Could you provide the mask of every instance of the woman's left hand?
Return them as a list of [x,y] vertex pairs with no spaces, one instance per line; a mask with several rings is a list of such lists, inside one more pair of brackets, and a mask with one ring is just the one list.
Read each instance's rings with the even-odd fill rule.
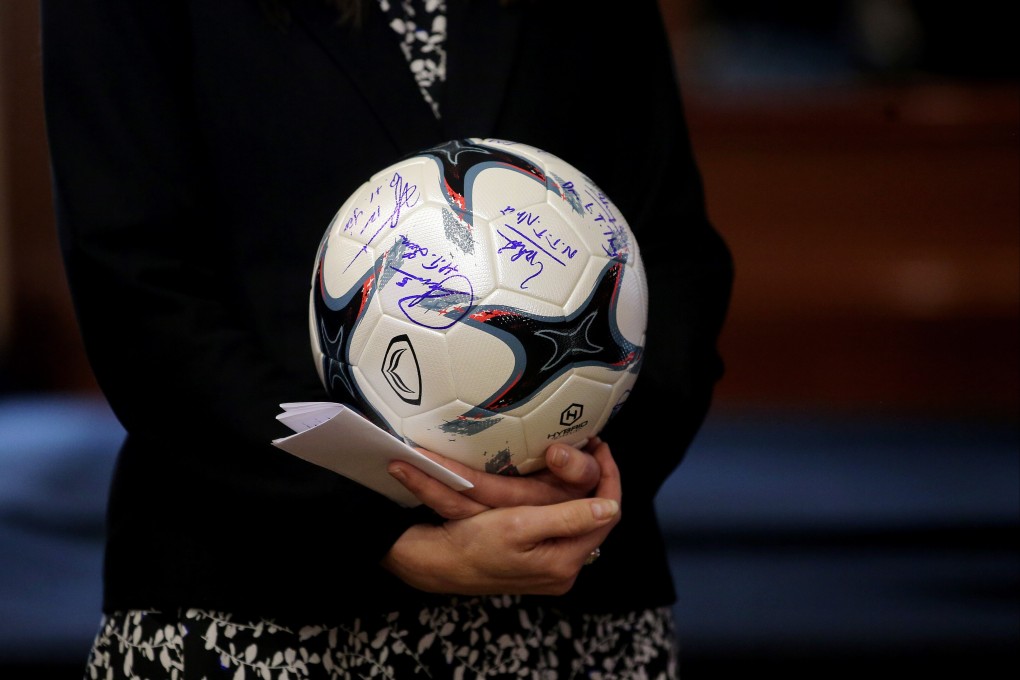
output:
[[[504,593],[550,595],[561,595],[570,589],[592,553],[605,539],[620,519],[622,496],[619,473],[607,444],[594,441],[587,451],[577,453],[592,457],[599,468],[599,481],[590,498],[568,500],[560,503],[483,509],[473,514],[438,524],[422,523],[411,526],[398,538],[382,560],[382,566],[412,587],[428,592],[472,595]],[[485,508],[480,501],[469,499],[437,482],[434,487],[426,482],[422,490],[422,500],[434,508],[452,498],[451,512],[463,512],[470,507]],[[547,497],[549,490],[527,485],[540,497]],[[507,482],[527,482],[527,477],[505,478]]]

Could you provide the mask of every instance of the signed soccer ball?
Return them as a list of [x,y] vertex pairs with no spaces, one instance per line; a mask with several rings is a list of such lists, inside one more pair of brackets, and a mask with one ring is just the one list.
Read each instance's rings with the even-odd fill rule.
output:
[[638,245],[618,207],[584,174],[562,159],[528,145],[495,139],[461,139],[421,151],[377,172],[344,202],[326,230],[316,256],[310,296],[309,320],[312,350],[323,384],[335,400],[350,402],[366,417],[412,446],[427,448],[482,471],[525,475],[543,467],[546,447],[557,441],[580,446],[599,431],[626,400],[641,367],[647,316],[647,285]]

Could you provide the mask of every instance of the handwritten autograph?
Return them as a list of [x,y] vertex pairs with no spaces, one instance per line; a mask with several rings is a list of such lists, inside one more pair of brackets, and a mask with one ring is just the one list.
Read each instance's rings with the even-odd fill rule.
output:
[[359,236],[363,236],[372,226],[376,227],[363,247],[356,252],[343,270],[349,269],[362,254],[367,252],[367,246],[374,244],[385,230],[393,229],[398,225],[402,211],[416,206],[421,198],[418,186],[407,182],[399,172],[394,172],[387,186],[392,189],[393,208],[384,218],[382,203],[376,204],[383,197],[382,184],[376,187],[367,195],[368,209],[356,206],[352,210],[350,215],[341,228],[344,233],[353,233],[356,228]]
[[405,235],[401,233],[399,245],[401,262],[421,259],[416,265],[427,272],[434,273],[445,277],[436,281],[429,275],[420,275],[401,265],[391,267],[392,272],[399,275],[394,280],[396,287],[413,289],[420,292],[398,298],[398,306],[407,319],[423,327],[439,330],[449,328],[461,320],[472,309],[475,299],[473,287],[469,278],[459,272],[455,263],[445,256],[430,253],[427,247],[412,241]]

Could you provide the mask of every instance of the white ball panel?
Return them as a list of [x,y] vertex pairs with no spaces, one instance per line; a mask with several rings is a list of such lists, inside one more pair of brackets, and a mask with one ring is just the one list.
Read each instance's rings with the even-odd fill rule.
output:
[[[354,382],[373,411],[384,420],[387,427],[398,436],[403,437],[402,430],[403,426],[401,416],[390,407],[388,402],[368,379],[359,366],[353,366],[351,371]],[[362,410],[363,406],[355,405],[356,410]]]
[[[362,360],[362,354],[369,345],[373,336],[374,330],[382,318],[377,300],[373,298],[368,301],[360,322],[352,329],[345,331],[349,333],[348,358],[352,364],[359,364]],[[330,338],[332,342],[338,338]]]
[[474,248],[474,252],[464,253],[456,243],[451,242],[443,225],[443,219],[456,219],[449,210],[434,202],[402,222],[394,233],[393,245],[387,252],[378,278],[380,302],[386,313],[423,327],[439,330],[450,328],[460,320],[480,298],[491,293],[496,283],[486,248]]
[[480,145],[495,149],[502,149],[523,157],[535,164],[540,165],[544,165],[547,158],[551,158],[551,155],[533,146],[524,143],[508,140],[496,138],[472,138],[472,141]]
[[480,303],[480,306],[503,306],[524,311],[532,316],[539,317],[561,318],[564,316],[563,309],[561,305],[543,300],[518,291],[500,288],[494,291]]
[[625,403],[629,397],[632,389],[636,382],[637,374],[630,370],[622,379],[612,386],[612,396],[610,400],[610,407],[609,411],[605,416],[605,422],[608,422]]
[[454,400],[456,396],[443,334],[410,325],[392,317],[384,316],[379,321],[357,362],[362,375],[393,411],[403,418],[428,411]]
[[547,193],[545,184],[528,173],[499,165],[494,165],[475,171],[473,184],[468,197],[470,210],[478,218],[488,220],[498,220],[527,206],[543,202]]
[[474,468],[497,472],[507,465],[516,465],[516,461],[524,455],[524,426],[519,418],[500,415],[482,419],[467,419],[462,417],[471,407],[463,402],[456,401],[422,414],[405,419],[402,424],[405,436],[418,446],[435,451]]
[[580,378],[587,378],[596,383],[605,385],[610,391],[604,410],[600,413],[592,413],[592,432],[597,433],[606,425],[616,409],[622,406],[635,382],[637,374],[630,370],[611,372],[604,368],[588,366],[575,368],[575,374]]
[[428,192],[421,190],[426,180],[428,166],[424,158],[393,165],[381,171],[360,187],[338,212],[330,226],[331,233],[341,234],[360,244],[378,246],[401,221],[425,204]]
[[[325,244],[325,252],[322,258],[322,281],[328,296],[337,299],[342,298],[358,285],[373,268],[374,253],[370,247],[361,244],[337,232],[332,232]],[[318,286],[318,281],[313,280],[313,286]]]
[[619,300],[616,310],[616,319],[619,330],[628,341],[643,346],[647,320],[648,291],[643,266],[638,265],[625,267],[622,283],[620,287]]
[[577,285],[570,291],[568,298],[563,301],[563,308],[568,316],[576,312],[587,304],[593,292],[599,283],[604,270],[610,262],[606,258],[597,256],[589,259],[583,271],[578,274],[576,278]]
[[447,350],[451,358],[452,376],[455,383],[457,396],[471,404],[481,404],[496,393],[511,376],[515,365],[514,350],[500,337],[471,326],[459,324],[446,333]]
[[588,262],[591,248],[562,214],[547,203],[540,203],[522,209],[515,215],[494,224],[495,258],[500,283],[503,287],[561,305],[567,299]]
[[342,233],[351,229],[354,225],[357,215],[364,213],[364,206],[368,200],[369,183],[365,182],[350,194],[334,215],[328,227],[327,233],[330,235]]
[[612,389],[608,384],[573,375],[561,381],[550,390],[542,403],[542,407],[523,417],[529,450],[542,453],[552,443],[561,442],[577,446],[597,433],[603,424],[602,417],[611,403]]

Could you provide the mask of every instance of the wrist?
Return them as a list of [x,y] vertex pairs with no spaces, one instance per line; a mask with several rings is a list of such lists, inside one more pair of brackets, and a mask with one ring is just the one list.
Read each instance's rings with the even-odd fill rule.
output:
[[445,564],[444,557],[448,553],[440,548],[440,542],[445,540],[442,535],[444,533],[442,527],[426,524],[415,524],[403,532],[380,562],[381,566],[409,585],[422,591],[435,593],[444,592],[443,581],[439,576],[448,573],[449,565]]

